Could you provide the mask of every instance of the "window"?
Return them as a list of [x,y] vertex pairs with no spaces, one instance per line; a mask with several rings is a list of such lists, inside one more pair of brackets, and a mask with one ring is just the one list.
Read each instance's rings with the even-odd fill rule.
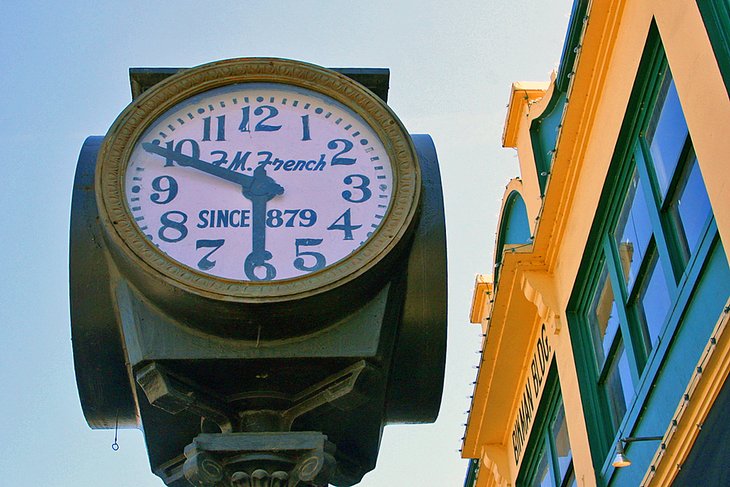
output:
[[480,461],[479,459],[470,459],[465,480],[464,487],[476,487],[477,477],[478,479]]
[[570,306],[571,321],[578,323],[569,330],[575,338],[581,392],[584,402],[595,466],[599,472],[611,463],[608,457],[620,431],[631,431],[631,426],[625,424],[631,415],[640,392],[654,356],[660,352],[670,321],[671,313],[712,222],[711,207],[675,83],[658,39],[656,29],[652,28],[652,42],[648,43],[603,192]]
[[[566,479],[570,477],[572,466],[572,452],[570,446],[564,407],[561,401],[558,408],[557,413],[552,423],[550,433],[551,443],[556,462],[556,470],[557,476],[561,479]],[[564,485],[570,485],[575,483],[574,479],[570,482],[560,482]]]
[[711,212],[710,204],[683,113],[674,81],[669,68],[665,66],[659,74],[660,80],[660,87],[642,145],[647,148],[648,156],[644,161],[649,178],[654,182],[652,195],[659,205],[660,216],[666,235],[669,254],[675,276],[679,277],[696,250]]
[[573,469],[572,451],[570,445],[565,412],[559,387],[556,368],[554,362],[549,372],[548,381],[538,411],[536,421],[533,427],[527,449],[517,481],[517,486],[542,487],[572,487],[577,485]]
[[688,130],[673,79],[667,68],[650,122],[645,137],[650,149],[652,164],[657,180],[661,196],[665,196],[668,189],[688,136]]
[[618,423],[625,413],[627,404],[633,397],[633,379],[629,370],[620,329],[620,320],[613,290],[605,263],[604,264],[588,315],[594,344],[596,366],[598,373],[598,386],[608,403],[608,414],[614,427],[618,427]]
[[636,170],[634,170],[629,187],[614,235],[616,240],[621,268],[625,283],[628,289],[631,289],[646,254],[653,235],[648,211],[641,182],[638,177]]
[[711,211],[710,203],[700,171],[694,151],[689,147],[688,161],[680,177],[673,195],[668,203],[666,211],[668,220],[673,226],[672,230],[676,236],[679,254],[683,262],[687,262],[691,256],[696,250],[703,234],[707,219]]

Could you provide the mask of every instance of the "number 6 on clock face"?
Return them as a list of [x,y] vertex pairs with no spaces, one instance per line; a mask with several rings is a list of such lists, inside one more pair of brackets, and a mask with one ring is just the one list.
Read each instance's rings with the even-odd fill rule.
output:
[[176,105],[151,122],[134,146],[123,176],[124,200],[137,228],[159,251],[196,273],[233,281],[286,281],[327,269],[360,249],[378,232],[390,211],[396,183],[391,160],[378,132],[351,108],[326,95],[304,88],[274,82],[233,84],[198,94]]

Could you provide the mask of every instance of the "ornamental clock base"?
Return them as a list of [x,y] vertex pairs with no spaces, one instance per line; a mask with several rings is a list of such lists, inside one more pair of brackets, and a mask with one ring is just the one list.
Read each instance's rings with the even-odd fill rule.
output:
[[446,254],[442,192],[435,149],[429,136],[408,134],[384,102],[388,81],[387,70],[342,70],[344,74],[369,85],[380,97],[338,72],[294,61],[252,58],[224,61],[186,70],[133,70],[134,101],[120,116],[105,137],[91,137],[84,143],[77,167],[72,206],[70,257],[72,332],[78,389],[86,420],[92,428],[137,427],[143,430],[153,471],[169,486],[351,486],[375,466],[382,431],[385,424],[432,422],[438,413],[443,381],[446,334]]
[[185,462],[182,469],[185,478],[193,485],[203,487],[256,487],[260,486],[281,487],[311,486],[316,487],[326,487],[334,471],[335,461],[333,454],[335,448],[322,434],[309,432],[293,432],[291,433],[273,433],[201,434],[185,450]]

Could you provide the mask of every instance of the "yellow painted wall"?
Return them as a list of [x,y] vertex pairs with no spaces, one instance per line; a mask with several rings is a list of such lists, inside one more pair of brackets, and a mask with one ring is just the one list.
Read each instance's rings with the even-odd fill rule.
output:
[[473,302],[472,321],[480,322],[488,332],[463,450],[464,457],[483,459],[477,486],[514,485],[519,469],[509,458],[511,434],[533,346],[542,323],[548,324],[560,381],[578,485],[595,486],[596,478],[592,465],[572,349],[565,312],[570,297],[628,103],[651,22],[655,19],[670,65],[713,209],[721,240],[730,243],[730,172],[727,168],[727,135],[730,125],[730,102],[695,0],[594,0],[590,5],[561,128],[551,173],[544,199],[540,194],[529,130],[531,123],[543,113],[554,89],[553,80],[549,83],[514,83],[504,132],[503,146],[517,149],[520,166],[520,183],[506,190],[505,197],[516,188],[525,200],[534,244],[516,251],[507,250],[502,260],[499,283],[495,283],[493,304],[489,299]]

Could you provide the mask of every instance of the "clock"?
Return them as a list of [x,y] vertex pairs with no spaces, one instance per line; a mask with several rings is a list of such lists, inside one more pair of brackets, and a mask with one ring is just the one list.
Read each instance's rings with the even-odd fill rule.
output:
[[124,267],[175,290],[217,301],[254,303],[284,302],[316,296],[384,271],[407,240],[418,214],[421,180],[415,150],[403,125],[382,100],[345,76],[314,65],[282,59],[247,58],[221,61],[182,71],[145,92],[120,115],[105,138],[97,163],[97,202],[108,241]]
[[[325,458],[328,464],[316,481],[354,485],[375,465],[382,426],[395,421],[432,421],[440,405],[446,333],[446,252],[442,194],[436,152],[429,135],[410,135],[382,99],[341,73],[292,60],[249,58],[220,61],[185,70],[141,68],[132,74],[133,102],[121,112],[104,137],[88,137],[80,153],[74,185],[70,241],[70,298],[74,352],[80,398],[87,421],[94,427],[139,426],[145,431],[152,470],[168,484],[212,478],[224,482],[263,470],[294,468],[294,477]],[[345,71],[382,88],[387,77],[381,70]],[[308,435],[328,439],[327,445],[301,448]]]

